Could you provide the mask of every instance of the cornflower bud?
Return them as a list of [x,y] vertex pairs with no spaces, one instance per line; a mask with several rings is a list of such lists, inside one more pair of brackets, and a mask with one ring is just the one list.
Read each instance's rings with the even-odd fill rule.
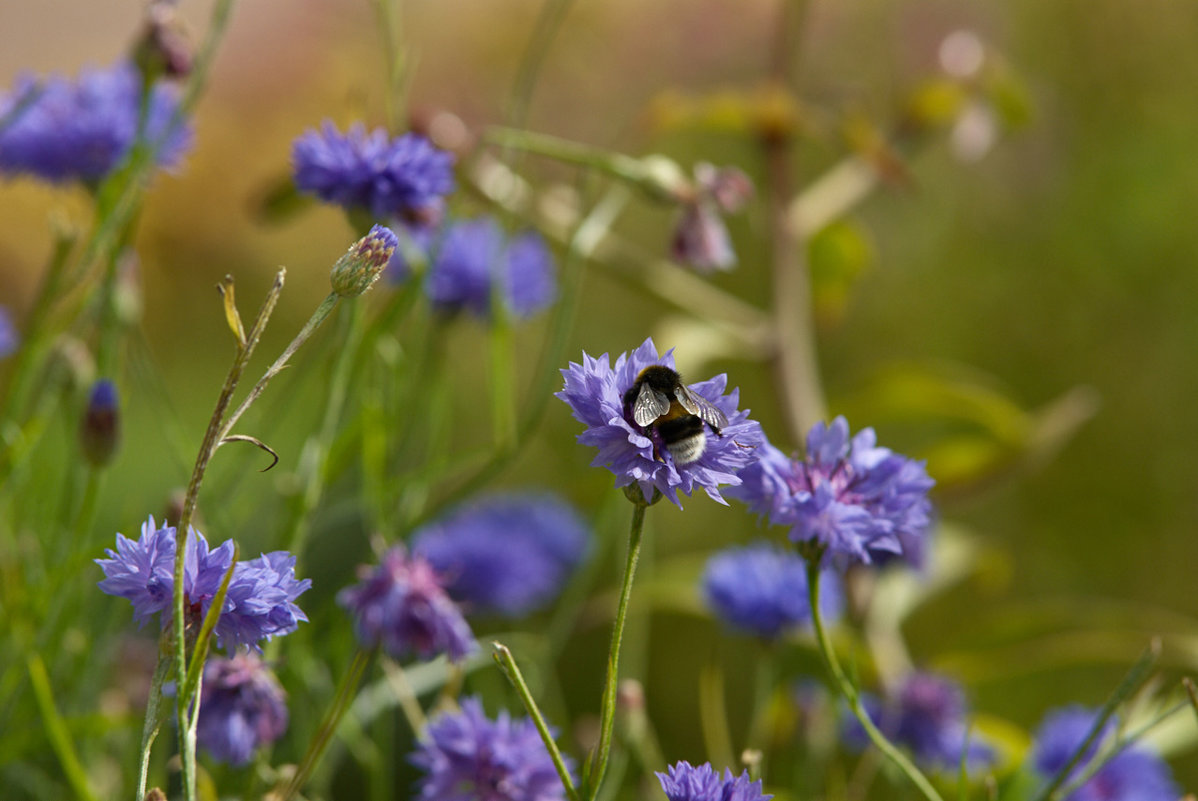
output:
[[110,462],[119,444],[120,432],[119,400],[115,385],[109,379],[99,379],[93,385],[80,428],[80,439],[81,449],[86,460],[94,467],[102,467]]
[[389,228],[375,224],[366,236],[356,242],[333,266],[331,274],[331,282],[334,292],[343,297],[356,297],[368,290],[383,272],[398,244],[398,238]]

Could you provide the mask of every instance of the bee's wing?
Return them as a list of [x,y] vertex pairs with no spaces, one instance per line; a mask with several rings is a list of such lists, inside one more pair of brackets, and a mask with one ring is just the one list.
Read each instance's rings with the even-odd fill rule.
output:
[[632,412],[635,422],[642,427],[650,425],[670,409],[670,400],[666,395],[653,389],[648,383],[642,383],[638,394],[633,404]]
[[730,423],[724,413],[699,394],[694,392],[684,385],[680,385],[675,391],[676,399],[688,412],[697,416],[709,424],[717,434]]

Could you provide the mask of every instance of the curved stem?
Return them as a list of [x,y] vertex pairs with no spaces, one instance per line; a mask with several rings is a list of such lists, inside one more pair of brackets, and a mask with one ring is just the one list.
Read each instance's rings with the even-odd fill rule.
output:
[[584,775],[585,796],[592,801],[596,798],[607,767],[613,733],[618,681],[619,653],[626,621],[632,585],[640,553],[645,512],[648,506],[643,501],[634,504],[634,512],[630,527],[629,542],[621,590],[614,623],[608,659],[606,678],[601,706],[600,741]]
[[822,620],[819,607],[820,554],[807,559],[807,573],[809,604],[812,612],[812,618],[819,649],[835,685],[875,746],[916,786],[928,801],[944,801],[923,773],[876,728],[862,704],[859,692],[845,674],[832,647]]

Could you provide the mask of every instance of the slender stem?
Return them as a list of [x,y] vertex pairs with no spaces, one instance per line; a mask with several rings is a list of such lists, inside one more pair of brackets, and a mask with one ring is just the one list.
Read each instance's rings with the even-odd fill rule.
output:
[[534,153],[566,163],[595,169],[616,177],[639,185],[652,186],[645,164],[641,160],[619,153],[550,135],[525,130],[495,126],[487,129],[484,135],[485,140],[500,147]]
[[335,697],[309,746],[290,781],[278,797],[276,801],[288,801],[302,789],[335,733],[344,714],[350,707],[353,696],[369,662],[374,655],[375,650],[359,650],[338,687]]
[[422,735],[426,728],[428,722],[405,671],[399,663],[388,657],[383,657],[382,664],[385,676],[397,700],[400,707],[408,721],[411,731],[418,736]]
[[231,415],[220,430],[218,441],[228,435],[235,424],[249,407],[260,395],[272,378],[280,372],[298,348],[305,343],[330,314],[336,306],[340,296],[335,293],[330,293],[285,350],[267,370],[243,401]]
[[579,795],[572,778],[553,736],[541,713],[539,708],[528,687],[510,650],[504,645],[498,642],[493,642],[493,658],[516,690],[535,725],[561,779],[564,788],[571,801],[579,801]]
[[645,513],[647,506],[643,501],[634,504],[634,511],[630,527],[629,541],[622,585],[614,622],[601,707],[600,738],[598,746],[584,776],[585,796],[592,801],[597,797],[607,767],[613,734],[618,682],[619,653],[627,615],[633,580],[640,554]]
[[1161,641],[1155,637],[1104,704],[1094,721],[1087,735],[1068,760],[1053,777],[1034,797],[1033,801],[1050,801],[1063,796],[1059,790],[1099,737],[1118,706],[1137,691],[1149,677],[1160,655]]
[[699,704],[700,726],[707,755],[714,764],[729,766],[733,764],[733,747],[730,733],[728,729],[728,718],[725,700],[723,673],[717,664],[708,664],[701,669],[699,677]]
[[284,540],[286,549],[300,557],[310,525],[309,512],[317,506],[323,493],[330,449],[344,410],[355,352],[362,337],[364,307],[361,303],[350,304],[349,313],[345,317],[343,342],[336,348],[322,422],[318,432],[308,439],[303,451],[299,473],[302,488],[296,500],[288,529],[289,533]]
[[141,743],[138,780],[135,799],[139,801],[143,801],[148,783],[149,766],[153,743],[159,732],[163,718],[161,714],[162,688],[171,671],[172,662],[170,653],[160,649],[157,665],[152,679]]
[[92,801],[97,798],[89,786],[87,774],[80,762],[68,730],[54,702],[53,690],[43,661],[38,653],[30,652],[26,657],[26,663],[35,698],[50,740],[64,772],[76,796],[87,801]]
[[819,608],[820,554],[807,557],[807,574],[809,603],[818,645],[835,686],[847,702],[851,710],[877,748],[896,765],[929,801],[944,801],[920,770],[879,731],[863,707],[859,693],[844,672],[837,658],[823,623]]
[[524,51],[518,70],[508,114],[508,123],[514,128],[522,128],[527,121],[528,112],[538,76],[551,44],[574,0],[547,0],[541,7],[528,47]]
[[[198,493],[211,458],[223,437],[220,434],[221,423],[240,378],[276,305],[283,286],[285,271],[280,269],[243,346],[239,345],[238,353],[227,375],[201,444],[185,496],[176,533],[176,552],[173,577],[173,606],[174,667],[177,685],[176,708],[179,721],[187,720],[189,699],[184,691],[188,674],[184,587],[184,571],[187,536],[198,501]],[[194,739],[188,740],[188,726],[180,725],[179,732],[185,798],[191,801],[195,798],[195,762]],[[164,631],[164,637],[172,636]]]

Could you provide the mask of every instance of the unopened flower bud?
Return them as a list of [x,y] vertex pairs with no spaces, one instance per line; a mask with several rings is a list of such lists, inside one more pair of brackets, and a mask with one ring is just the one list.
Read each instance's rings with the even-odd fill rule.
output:
[[667,199],[677,201],[685,200],[693,196],[693,186],[678,163],[668,157],[658,154],[652,154],[639,159],[639,165],[642,176],[642,184],[650,191]]
[[619,708],[627,712],[642,712],[645,705],[645,698],[643,686],[640,682],[634,679],[624,679],[619,682],[617,689],[617,704]]
[[119,402],[115,385],[109,379],[101,379],[96,381],[92,388],[80,428],[80,437],[81,449],[86,460],[95,467],[101,467],[110,462],[119,444],[120,432]]
[[398,238],[389,228],[375,224],[366,236],[356,242],[336,263],[332,268],[331,279],[333,290],[342,297],[356,297],[368,290],[383,272],[398,244]]
[[133,59],[144,77],[151,81],[163,76],[171,78],[186,77],[191,71],[194,62],[193,47],[184,30],[173,4],[162,0],[154,0],[147,10],[146,21],[138,41],[134,44]]

